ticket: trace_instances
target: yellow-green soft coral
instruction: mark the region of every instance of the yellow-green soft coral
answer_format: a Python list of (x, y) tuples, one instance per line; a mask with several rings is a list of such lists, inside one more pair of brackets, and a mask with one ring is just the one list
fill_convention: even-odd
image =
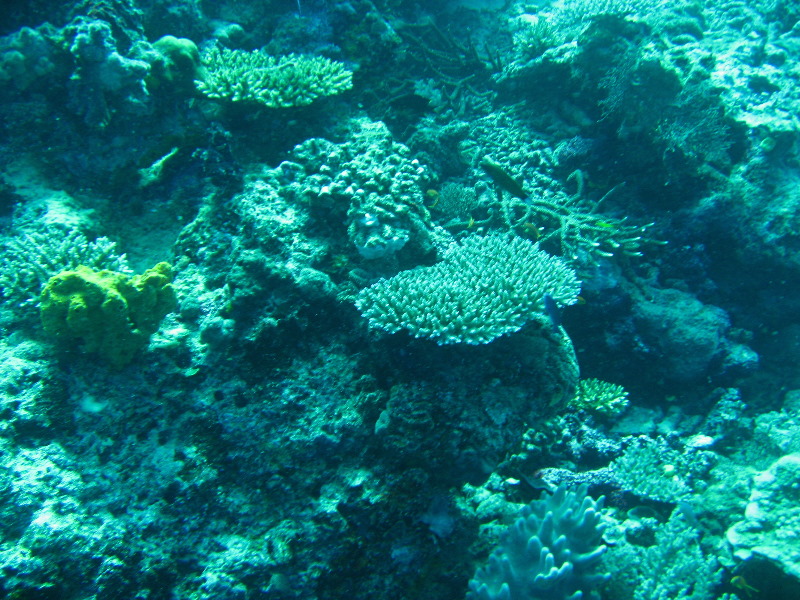
[(162, 262), (140, 275), (133, 276), (108, 270), (96, 271), (81, 265), (74, 270), (60, 273), (49, 280), (41, 294), (40, 311), (42, 323), (45, 330), (63, 342), (80, 341), (84, 351), (97, 353), (118, 368), (131, 361), (135, 353), (147, 345), (151, 336), (158, 328), (163, 317), (176, 308), (177, 300), (172, 284), (172, 269), (168, 263)]
[(271, 108), (291, 107), (309, 104), (319, 97), (337, 94), (352, 87), (352, 73), (341, 63), (322, 57), (293, 54), (276, 57), (261, 52), (212, 48), (203, 55), (204, 72), (202, 78), (195, 82), (197, 89), (209, 98), (227, 99), (236, 102), (256, 102)]

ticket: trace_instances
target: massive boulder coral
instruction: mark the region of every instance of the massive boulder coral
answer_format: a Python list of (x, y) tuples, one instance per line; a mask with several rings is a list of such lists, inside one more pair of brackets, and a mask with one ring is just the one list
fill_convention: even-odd
[(10, 35), (0, 38), (0, 82), (2, 86), (1, 94), (5, 96), (24, 91), (37, 81), (48, 76), (56, 69), (55, 58), (58, 50), (54, 37), (54, 28), (47, 23), (35, 29), (24, 27)]
[(412, 248), (423, 255), (430, 252), (438, 234), (423, 200), (423, 188), (433, 177), (427, 166), (411, 156), (408, 148), (394, 140), (385, 124), (357, 118), (352, 125), (352, 134), (345, 144), (337, 144), (315, 138), (301, 144), (293, 152), (295, 163), (284, 163), (284, 173), (290, 177), (289, 189), (305, 202), (310, 202), (317, 211), (323, 210), (333, 217), (339, 211), (345, 210), (348, 236), (362, 258), (378, 260), (390, 258), (403, 248)]

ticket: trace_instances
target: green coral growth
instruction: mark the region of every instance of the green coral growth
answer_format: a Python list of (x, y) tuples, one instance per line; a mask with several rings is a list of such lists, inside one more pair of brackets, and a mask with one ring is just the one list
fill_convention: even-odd
[(40, 302), (40, 313), (43, 329), (63, 342), (80, 340), (83, 351), (97, 353), (118, 368), (131, 361), (137, 351), (145, 347), (165, 315), (176, 309), (177, 301), (172, 284), (172, 268), (167, 262), (161, 262), (141, 275), (132, 276), (108, 270), (96, 271), (84, 266), (78, 266), (75, 270), (62, 272), (50, 279), (42, 291)]
[(623, 412), (628, 405), (628, 392), (620, 385), (593, 378), (580, 379), (576, 395), (571, 404), (575, 408), (607, 417), (616, 416)]
[(717, 589), (722, 579), (722, 571), (716, 558), (703, 553), (697, 529), (691, 525), (679, 511), (675, 511), (667, 523), (659, 524), (653, 519), (647, 519), (643, 525), (650, 530), (654, 530), (654, 542), (647, 545), (638, 545), (625, 541), (613, 545), (604, 557), (605, 566), (612, 575), (604, 596), (610, 598), (629, 598), (636, 600), (733, 600), (734, 596), (726, 594), (718, 595)]
[(151, 72), (148, 78), (148, 85), (162, 85), (182, 90), (191, 88), (200, 65), (200, 55), (196, 44), (190, 39), (180, 38), (170, 35), (165, 35), (153, 43), (153, 48), (158, 52), (155, 58), (151, 63)]
[(0, 273), (0, 289), (3, 297), (18, 307), (35, 306), (44, 286), (51, 277), (60, 272), (75, 269), (79, 264), (98, 270), (107, 269), (123, 273), (131, 273), (126, 256), (117, 253), (116, 244), (107, 238), (101, 237), (91, 241), (79, 231), (58, 226), (46, 225), (35, 231), (22, 233), (8, 240), (0, 253), (0, 262), (6, 266)]
[(610, 469), (621, 488), (640, 497), (667, 503), (675, 503), (689, 499), (694, 491), (695, 483), (704, 479), (709, 468), (707, 455), (701, 452), (681, 452), (668, 446), (663, 439), (655, 440), (642, 436), (631, 445), (611, 464)]
[(369, 320), (371, 325), (392, 333), (405, 329), (415, 336), (431, 338), (441, 345), (458, 343), (483, 344), (507, 333), (518, 331), (529, 320), (542, 313), (544, 295), (550, 295), (558, 303), (568, 305), (576, 301), (580, 285), (575, 273), (563, 261), (540, 250), (536, 244), (515, 236), (495, 233), (484, 236), (477, 235), (466, 238), (459, 244), (452, 245), (445, 254), (444, 260), (432, 266), (403, 271), (393, 277), (379, 281), (358, 294), (356, 305)]
[(212, 48), (203, 55), (204, 76), (195, 82), (197, 89), (208, 98), (225, 99), (235, 102), (255, 102), (271, 108), (282, 108), (307, 105), (320, 97), (338, 94), (352, 87), (352, 72), (346, 69), (343, 64), (323, 57), (292, 54), (284, 56), (271, 56), (261, 52)]

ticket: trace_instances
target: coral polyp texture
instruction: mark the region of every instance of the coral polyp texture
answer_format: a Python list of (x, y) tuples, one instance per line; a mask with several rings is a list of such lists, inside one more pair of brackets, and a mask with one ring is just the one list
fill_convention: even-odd
[(235, 102), (254, 102), (270, 108), (284, 108), (311, 104), (316, 98), (338, 94), (352, 87), (352, 73), (342, 63), (322, 57), (293, 54), (282, 56), (272, 56), (258, 50), (250, 52), (238, 50), (212, 48), (203, 54), (202, 61), (205, 68), (203, 76), (195, 82), (198, 90), (208, 98), (225, 99)]
[(597, 588), (609, 578), (602, 570), (601, 559), (607, 548), (601, 541), (604, 530), (600, 515), (604, 501), (603, 496), (596, 501), (587, 495), (587, 486), (581, 486), (572, 491), (560, 485), (552, 494), (548, 493), (524, 507), (516, 520), (502, 536), (498, 547), (491, 555), (486, 566), (478, 569), (469, 583), (468, 600), (558, 600), (599, 599)]
[(393, 333), (405, 329), (415, 337), (432, 339), (439, 344), (485, 344), (504, 334), (518, 331), (530, 320), (543, 313), (545, 295), (551, 296), (558, 304), (567, 305), (576, 302), (580, 284), (574, 271), (563, 261), (544, 252), (534, 243), (512, 235), (493, 233), (485, 236), (473, 235), (447, 249), (441, 262), (429, 267), (419, 267), (380, 281), (361, 291), (356, 300), (356, 305), (372, 326)]

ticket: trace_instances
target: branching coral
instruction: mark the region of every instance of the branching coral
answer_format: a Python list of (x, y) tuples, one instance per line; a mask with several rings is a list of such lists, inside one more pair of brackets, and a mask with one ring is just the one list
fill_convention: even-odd
[(666, 524), (647, 523), (646, 527), (655, 529), (654, 540), (646, 545), (639, 545), (625, 541), (614, 545), (604, 557), (605, 564), (611, 574), (611, 579), (606, 589), (608, 598), (630, 598), (638, 600), (731, 600), (735, 597), (728, 594), (718, 595), (717, 587), (722, 579), (722, 572), (716, 559), (705, 554), (701, 547), (697, 528), (691, 525), (680, 512), (676, 510)]
[(352, 87), (352, 72), (346, 69), (343, 64), (323, 57), (297, 55), (272, 56), (260, 51), (248, 51), (212, 48), (203, 55), (205, 70), (203, 77), (195, 82), (197, 89), (208, 98), (227, 99), (234, 102), (255, 102), (271, 108), (288, 107), (307, 105), (320, 97), (338, 94)]
[(638, 496), (661, 502), (677, 503), (690, 497), (696, 486), (706, 478), (711, 465), (711, 457), (709, 453), (696, 449), (684, 451), (670, 447), (663, 438), (654, 440), (645, 436), (628, 440), (630, 444), (619, 458), (613, 462), (610, 468), (620, 486), (624, 489)]
[(649, 238), (646, 233), (651, 224), (641, 225), (628, 224), (627, 218), (618, 218), (598, 212), (602, 203), (616, 188), (594, 203), (584, 199), (578, 195), (570, 196), (559, 194), (548, 197), (542, 196), (532, 196), (523, 200), (512, 196), (505, 196), (483, 202), (484, 213), (465, 222), (448, 224), (449, 228), (468, 227), (501, 227), (538, 240), (542, 246), (571, 260), (579, 259), (592, 261), (602, 257), (622, 256), (641, 256), (641, 245), (663, 243)]
[(500, 545), (490, 557), (487, 566), (479, 569), (469, 584), (468, 600), (532, 600), (536, 598), (559, 600), (600, 598), (595, 589), (609, 577), (604, 571), (600, 561), (607, 548), (601, 543), (605, 525), (601, 523), (600, 512), (603, 506), (603, 497), (595, 502), (588, 494), (586, 485), (570, 492), (562, 485), (552, 494), (548, 494), (524, 507), (518, 519), (502, 536)]
[(60, 272), (75, 269), (79, 264), (95, 269), (107, 269), (124, 273), (131, 273), (125, 254), (117, 254), (116, 244), (104, 236), (90, 241), (78, 230), (70, 230), (55, 226), (44, 226), (38, 230), (22, 234), (9, 240), (0, 256), (6, 266), (0, 273), (0, 284), (4, 298), (20, 306), (34, 304), (48, 279)]
[(577, 393), (571, 404), (576, 408), (604, 416), (615, 416), (624, 411), (628, 404), (628, 392), (620, 385), (593, 378), (586, 378), (579, 382)]
[(580, 285), (573, 270), (560, 260), (541, 251), (536, 244), (515, 236), (495, 233), (485, 236), (474, 236), (464, 239), (460, 245), (454, 245), (445, 253), (444, 260), (433, 266), (404, 271), (391, 278), (382, 280), (359, 292), (356, 305), (374, 326), (393, 333), (405, 328), (414, 336), (434, 339), (438, 344), (485, 344), (504, 334), (516, 331), (543, 309), (543, 298), (547, 294), (563, 305), (575, 302)]

